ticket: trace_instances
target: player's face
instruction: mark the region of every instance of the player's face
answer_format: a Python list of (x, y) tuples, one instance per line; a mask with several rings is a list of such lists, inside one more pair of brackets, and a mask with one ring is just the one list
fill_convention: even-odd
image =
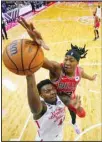
[(55, 88), (52, 84), (46, 84), (48, 85), (44, 85), (41, 89), (41, 95), (44, 99), (46, 102), (51, 103), (55, 103), (57, 98), (57, 92)]
[(78, 63), (78, 61), (73, 57), (68, 55), (66, 56), (65, 56), (64, 60), (63, 64), (64, 62), (64, 70), (66, 74), (70, 73), (74, 73), (77, 65)]

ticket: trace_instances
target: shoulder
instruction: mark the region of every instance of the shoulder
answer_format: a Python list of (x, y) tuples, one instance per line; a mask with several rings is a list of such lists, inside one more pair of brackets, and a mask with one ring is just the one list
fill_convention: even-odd
[(80, 66), (78, 66), (76, 67), (80, 70), (82, 70), (84, 69)]
[(33, 114), (33, 118), (36, 120), (39, 119), (45, 114), (47, 110), (47, 106), (44, 101), (41, 101), (42, 105), (42, 110), (39, 114), (35, 115), (37, 114)]
[(82, 67), (78, 66), (77, 67), (77, 68), (81, 75), (84, 71), (84, 69)]

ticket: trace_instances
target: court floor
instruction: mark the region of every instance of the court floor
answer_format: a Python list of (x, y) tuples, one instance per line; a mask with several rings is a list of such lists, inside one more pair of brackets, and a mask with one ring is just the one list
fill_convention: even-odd
[[(64, 2), (62, 3), (56, 3), (52, 5), (46, 9), (35, 15), (27, 18), (27, 20), (33, 22), (35, 26), (41, 33), (50, 49), (50, 51), (44, 51), (45, 56), (51, 60), (55, 60), (59, 62), (63, 62), (64, 57), (66, 50), (70, 48), (71, 43), (83, 47), (85, 43), (88, 50), (89, 50), (86, 58), (80, 61), (80, 66), (84, 68), (84, 69), (89, 75), (98, 74), (96, 81), (90, 81), (82, 79), (77, 89), (77, 94), (81, 95), (82, 103), (86, 111), (86, 117), (81, 119), (82, 118), (77, 117), (77, 122), (83, 132), (79, 135), (76, 134), (70, 122), (71, 121), (70, 116), (68, 111), (66, 109), (66, 118), (64, 124), (64, 141), (76, 141), (80, 140), (85, 141), (89, 140), (90, 141), (94, 140), (98, 141), (102, 141), (102, 127), (101, 116), (102, 118), (101, 109), (102, 100), (101, 93), (101, 87), (102, 83), (101, 78), (102, 78), (101, 74), (102, 70), (102, 62), (101, 49), (102, 51), (101, 42), (102, 44), (101, 37), (102, 26), (99, 30), (100, 36), (98, 40), (94, 41), (93, 16), (92, 17), (93, 11), (97, 6), (98, 3), (93, 3), (77, 2), (71, 3), (73, 2)], [(17, 140), (18, 141), (33, 141), (35, 138), (37, 130), (28, 105), (27, 98), (27, 89), (25, 76), (19, 76), (12, 73), (7, 70), (2, 61), (2, 140), (5, 141)], [(14, 40), (23, 38), (30, 39), (26, 31), (19, 24), (14, 27), (7, 32), (9, 40), (2, 40), (2, 52), (8, 44)], [(40, 70), (35, 73), (36, 75), (37, 82), (44, 79), (49, 77), (47, 70), (41, 68)], [(102, 2), (100, 2), (100, 3), (102, 7)]]

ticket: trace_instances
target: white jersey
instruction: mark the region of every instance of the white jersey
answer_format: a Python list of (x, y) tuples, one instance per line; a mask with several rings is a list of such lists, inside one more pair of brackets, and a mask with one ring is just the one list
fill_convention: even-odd
[(101, 7), (99, 8), (98, 6), (96, 9), (96, 14), (101, 20), (102, 15), (102, 11)]
[(37, 125), (38, 129), (38, 133), (36, 139), (36, 141), (62, 141), (63, 139), (63, 122), (65, 118), (65, 106), (58, 96), (57, 95), (57, 100), (56, 105), (53, 105), (46, 103), (47, 107), (47, 110), (43, 116), (39, 119), (35, 121)]

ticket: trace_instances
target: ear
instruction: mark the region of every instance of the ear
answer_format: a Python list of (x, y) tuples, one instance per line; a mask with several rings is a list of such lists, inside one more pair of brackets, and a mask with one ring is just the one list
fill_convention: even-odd
[(44, 98), (42, 93), (40, 93), (40, 95), (43, 99)]
[(76, 60), (76, 65), (80, 64), (78, 63), (80, 62)]

